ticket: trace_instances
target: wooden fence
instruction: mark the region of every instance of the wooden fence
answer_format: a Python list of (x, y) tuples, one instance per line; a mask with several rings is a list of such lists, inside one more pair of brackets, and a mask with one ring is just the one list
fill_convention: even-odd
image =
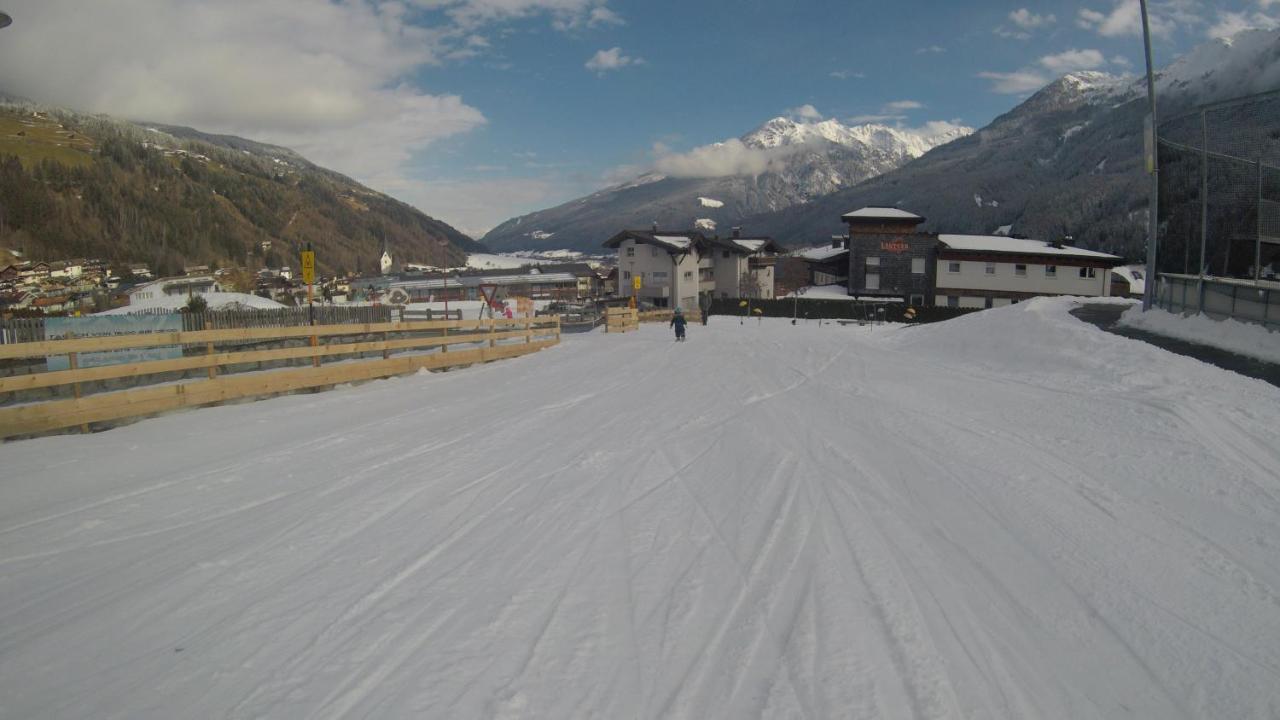
[[(132, 315), (180, 315), (184, 331), (239, 328), (292, 327), (311, 325), (313, 318), (316, 325), (381, 323), (395, 320), (392, 305), (316, 305), (312, 310), (304, 306), (269, 309), (213, 310), (197, 313), (184, 313), (165, 308), (155, 308), (136, 311)], [(45, 317), (0, 320), (0, 344), (45, 341)], [(417, 319), (461, 319), (460, 311), (451, 311), (448, 316), (439, 311), (423, 311), (427, 314)]]
[[(0, 407), (0, 438), (32, 435), (75, 426), (88, 431), (89, 425), (177, 409), (397, 375), (418, 371), (467, 365), (528, 354), (560, 342), (559, 316), (540, 318), (325, 325), (297, 327), (221, 329), (78, 338), (0, 345), (0, 360), (66, 356), (70, 368), (0, 378), (0, 394), (71, 385), (74, 397)], [(205, 352), (178, 358), (80, 368), (77, 358), (84, 353), (177, 345)], [(81, 384), (124, 378), (135, 378), (195, 369), (207, 371), (207, 377), (82, 396)], [(294, 359), (310, 360), (310, 366), (234, 372), (232, 366)], [(293, 339), (306, 345), (243, 351), (218, 350), (219, 344), (232, 346)], [(358, 358), (324, 364), (345, 355)], [(353, 342), (338, 341), (344, 336), (360, 336)], [(418, 352), (391, 357), (396, 350)], [(373, 359), (358, 359), (371, 352)]]
[(612, 307), (606, 309), (606, 333), (615, 333), (628, 332), (638, 329), (639, 315), (636, 309), (625, 307)]

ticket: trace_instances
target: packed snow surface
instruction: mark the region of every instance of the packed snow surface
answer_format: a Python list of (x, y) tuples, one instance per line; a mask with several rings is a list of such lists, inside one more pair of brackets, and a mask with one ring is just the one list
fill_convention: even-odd
[(1120, 319), (1120, 324), (1166, 336), (1210, 346), (1273, 363), (1280, 363), (1280, 331), (1271, 330), (1260, 324), (1239, 321), (1230, 318), (1217, 319), (1201, 314), (1183, 316), (1156, 308), (1143, 312), (1138, 305), (1126, 310)]
[(1280, 713), (1280, 389), (1095, 329), (1067, 315), (1069, 300), (1036, 300), (925, 327), (864, 327), (713, 318), (678, 345), (661, 323), (624, 335), (583, 334), (532, 356), (446, 373), (428, 373), (328, 392), (174, 414), (94, 435), (70, 435), (0, 445), (0, 716), (17, 718), (334, 717), (723, 718), (1271, 718)]

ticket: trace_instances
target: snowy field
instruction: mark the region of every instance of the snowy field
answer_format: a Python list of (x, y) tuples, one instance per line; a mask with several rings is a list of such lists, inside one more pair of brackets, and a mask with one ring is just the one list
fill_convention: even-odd
[(449, 373), (424, 374), (329, 392), (181, 413), (98, 434), (0, 445), (0, 718), (418, 717), (433, 718), (1273, 718), (1280, 715), (1280, 389), (1095, 329), (1067, 315), (1069, 301), (1041, 299), (925, 327), (844, 327), (713, 319), (676, 345), (662, 324), (625, 335), (582, 334), (532, 356)]

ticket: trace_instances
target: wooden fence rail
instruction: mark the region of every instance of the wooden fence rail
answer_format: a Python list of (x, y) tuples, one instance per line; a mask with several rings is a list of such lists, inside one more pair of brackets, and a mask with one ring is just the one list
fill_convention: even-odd
[[(69, 339), (0, 345), (0, 359), (68, 355), (70, 369), (0, 378), (0, 393), (73, 385), (75, 396), (0, 408), (0, 438), (41, 433), (52, 430), (145, 415), (175, 409), (396, 375), (415, 371), (468, 365), (527, 354), (557, 344), (561, 335), (558, 315), (526, 319), (460, 320), (187, 331)], [(177, 358), (80, 368), (76, 360), (82, 353), (173, 345), (202, 347), (207, 353)], [(207, 368), (207, 378), (81, 396), (81, 383), (161, 374)], [(215, 352), (215, 344), (289, 340), (310, 340), (309, 346)], [(249, 363), (312, 358), (314, 366), (234, 373), (226, 368)], [(380, 357), (322, 365), (321, 358), (382, 352)], [(382, 340), (317, 343), (321, 336), (331, 340), (343, 336), (376, 336)], [(439, 351), (390, 357), (392, 351), (420, 351), (435, 348)], [(389, 337), (417, 333), (413, 337)]]

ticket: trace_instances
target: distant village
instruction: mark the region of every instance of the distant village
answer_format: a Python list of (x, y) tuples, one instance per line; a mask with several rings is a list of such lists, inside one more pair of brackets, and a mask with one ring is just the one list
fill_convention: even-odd
[[(1126, 265), (1121, 258), (1055, 241), (1020, 238), (1003, 228), (993, 236), (919, 232), (924, 218), (902, 209), (867, 207), (841, 216), (849, 231), (821, 246), (790, 251), (768, 237), (749, 236), (736, 227), (728, 237), (681, 229), (623, 230), (602, 243), (605, 258), (572, 262), (511, 259), (512, 267), (437, 268), (413, 263), (397, 263), (384, 246), (374, 275), (317, 278), (311, 290), (314, 302), (328, 304), (407, 304), (522, 297), (548, 301), (573, 302), (626, 299), (650, 308), (704, 307), (714, 299), (746, 297), (768, 299), (783, 297), (905, 303), (913, 306), (981, 309), (1008, 304), (1039, 295), (1136, 295), (1142, 291), (1141, 268)], [(156, 278), (146, 264), (111, 265), (96, 258), (53, 261), (20, 261), (0, 268), (0, 316), (85, 315), (135, 306), (140, 311), (181, 311), (194, 295), (217, 300), (214, 309), (255, 309), (305, 305), (309, 292), (295, 268), (215, 269), (203, 265), (187, 266), (182, 275)]]

